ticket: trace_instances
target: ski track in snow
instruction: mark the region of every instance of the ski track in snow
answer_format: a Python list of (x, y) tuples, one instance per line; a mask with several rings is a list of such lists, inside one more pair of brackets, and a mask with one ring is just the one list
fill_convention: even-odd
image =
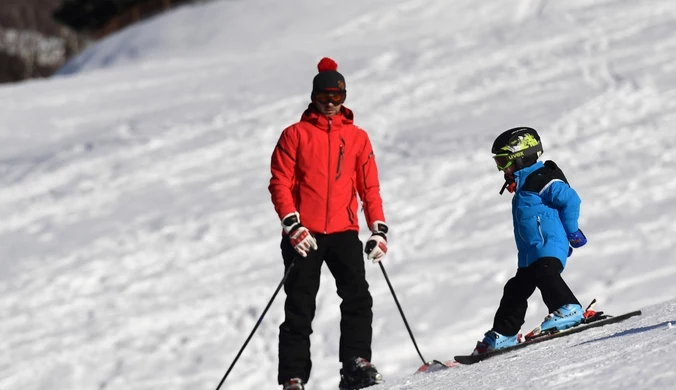
[[(249, 42), (207, 42), (190, 55), (145, 45), (146, 23), (124, 33), (130, 52), (147, 53), (137, 66), (113, 37), (87, 56), (82, 74), (0, 88), (0, 213), (4, 216), (0, 231), (0, 329), (7, 352), (0, 361), (0, 389), (191, 389), (215, 387), (251, 330), (283, 274), (278, 246), (281, 231), (267, 192), (269, 156), (283, 127), (300, 118), (317, 59), (326, 54), (337, 59), (346, 77), (357, 124), (369, 130), (378, 158), (392, 244), (385, 265), (425, 358), (445, 360), (468, 351), (490, 326), (503, 286), (516, 267), (508, 196), (498, 196), (501, 180), (490, 159), (489, 148), (496, 134), (512, 126), (529, 125), (541, 130), (546, 158), (557, 160), (583, 199), (581, 224), (590, 244), (575, 251), (564, 276), (583, 303), (598, 298), (604, 311), (619, 313), (674, 299), (676, 267), (670, 264), (676, 245), (676, 151), (675, 25), (676, 5), (668, 1), (518, 1), (511, 8), (498, 1), (353, 1), (342, 7), (346, 21), (330, 28), (313, 16), (294, 29), (285, 22), (302, 6), (307, 14), (325, 12), (321, 6), (294, 0), (287, 11), (267, 11), (269, 30), (256, 31)], [(660, 375), (643, 376), (640, 358), (624, 355), (627, 350), (655, 350), (670, 357), (676, 343), (644, 336), (665, 330), (664, 318), (676, 320), (673, 302), (633, 321), (585, 333), (481, 364), (424, 376), (408, 377), (420, 363), (378, 267), (366, 264), (374, 300), (374, 361), (386, 376), (388, 389), (494, 388), (502, 384), (524, 388), (571, 388), (612, 371), (627, 370), (617, 381), (605, 374), (607, 388), (659, 388), (675, 381), (674, 375), (652, 361)], [(270, 389), (276, 381), (277, 337), (284, 297), (281, 292), (224, 388)], [(338, 383), (338, 300), (330, 273), (325, 269), (314, 326), (312, 390), (334, 389)], [(259, 6), (270, 1), (258, 0), (245, 4), (222, 2), (180, 9), (149, 24), (213, 14), (238, 20), (213, 36), (226, 37), (248, 19), (261, 17)], [(537, 325), (547, 310), (534, 294), (524, 328)], [(572, 360), (555, 359), (564, 348), (581, 356)], [(295, 41), (307, 43), (286, 53), (282, 48)], [(327, 53), (325, 39), (336, 44)], [(307, 31), (323, 31), (308, 38)]]

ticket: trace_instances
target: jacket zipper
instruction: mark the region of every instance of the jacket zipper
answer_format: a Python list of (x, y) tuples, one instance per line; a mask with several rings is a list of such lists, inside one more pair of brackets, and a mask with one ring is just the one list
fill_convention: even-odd
[(344, 145), (341, 143), (340, 147), (338, 160), (336, 174), (336, 178), (334, 179), (338, 180), (340, 177), (342, 173), (342, 163), (344, 151)]
[[(330, 174), (326, 176), (328, 181), (327, 186), (326, 208), (325, 225), (324, 234), (327, 234), (328, 229), (328, 225), (330, 206), (331, 181)], [(332, 119), (330, 116), (328, 119), (328, 127), (327, 131), (328, 141), (328, 172), (332, 171), (330, 168), (331, 162), (331, 138), (330, 134), (332, 126)]]
[(540, 236), (540, 237), (542, 240), (544, 246), (545, 241), (541, 226), (541, 223), (540, 216), (537, 216), (537, 221), (538, 229)]

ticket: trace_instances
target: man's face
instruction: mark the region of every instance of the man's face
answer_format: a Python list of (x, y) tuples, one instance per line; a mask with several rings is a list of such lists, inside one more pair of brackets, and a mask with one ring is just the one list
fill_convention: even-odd
[(329, 116), (335, 115), (339, 113), (346, 96), (344, 92), (334, 92), (318, 92), (315, 96), (314, 102), (316, 107), (320, 113), (324, 115)]
[(331, 102), (327, 103), (323, 103), (316, 101), (315, 100), (315, 104), (317, 108), (320, 113), (326, 116), (331, 116), (335, 115), (339, 113), (342, 106), (342, 104), (336, 105), (335, 105)]

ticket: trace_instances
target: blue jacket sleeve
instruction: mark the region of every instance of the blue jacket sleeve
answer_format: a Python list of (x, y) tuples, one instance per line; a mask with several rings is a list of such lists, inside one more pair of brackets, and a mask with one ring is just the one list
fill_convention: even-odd
[(567, 234), (572, 233), (578, 230), (578, 220), (580, 212), (580, 208), (581, 200), (576, 191), (565, 182), (557, 180), (553, 182), (540, 193), (545, 203), (549, 204), (553, 207), (558, 210), (560, 219)]

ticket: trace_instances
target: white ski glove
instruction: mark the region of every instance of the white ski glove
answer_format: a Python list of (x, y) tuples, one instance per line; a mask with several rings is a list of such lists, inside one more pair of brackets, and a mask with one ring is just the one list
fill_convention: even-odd
[(382, 260), (387, 252), (387, 239), (386, 235), (389, 229), (385, 222), (379, 221), (375, 221), (371, 227), (372, 234), (365, 244), (365, 252), (367, 255), (367, 259), (372, 260), (373, 264)]
[(282, 220), (281, 223), (284, 230), (288, 235), (292, 246), (301, 256), (306, 257), (310, 250), (314, 250), (318, 249), (317, 242), (308, 229), (301, 224), (300, 221), (298, 211), (285, 216)]

